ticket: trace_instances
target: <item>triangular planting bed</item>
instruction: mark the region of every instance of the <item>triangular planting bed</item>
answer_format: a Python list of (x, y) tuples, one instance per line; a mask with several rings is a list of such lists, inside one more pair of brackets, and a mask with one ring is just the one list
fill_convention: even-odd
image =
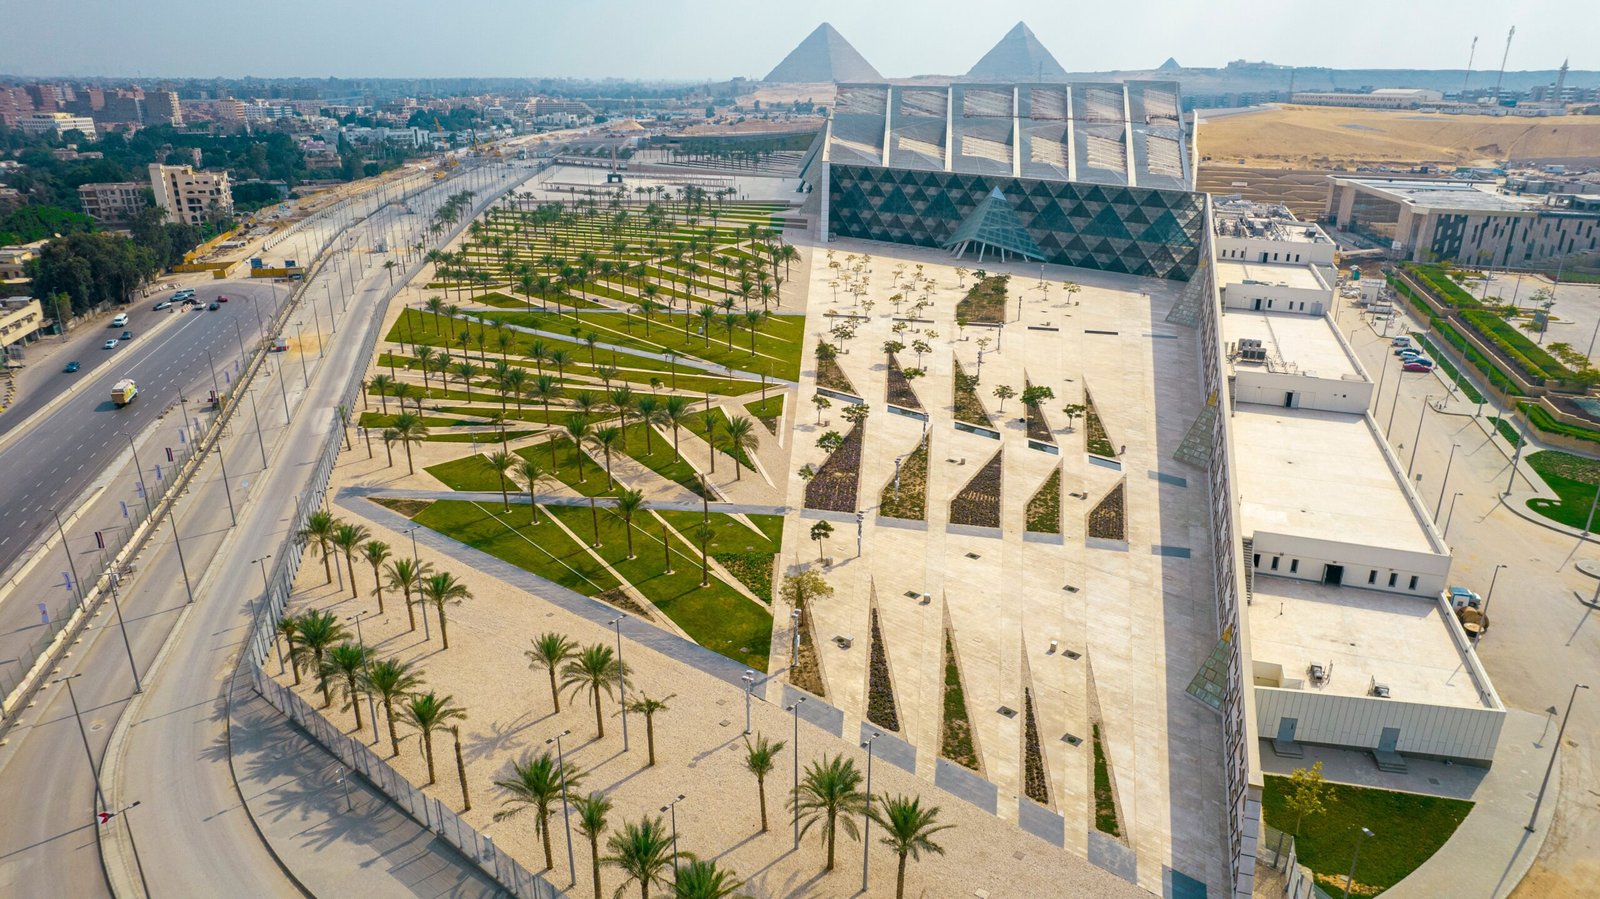
[(954, 420), (993, 429), (994, 423), (977, 392), (977, 380), (967, 374), (958, 360), (953, 359), (953, 400)]
[(867, 720), (876, 726), (895, 732), (900, 731), (900, 718), (879, 621), (875, 597), (870, 612), (870, 650), (867, 692)]
[(978, 471), (952, 500), (950, 506), (950, 524), (994, 528), (1000, 528), (1003, 451), (997, 451), (991, 459)]
[(1125, 542), (1127, 538), (1125, 488), (1125, 480), (1121, 480), (1089, 511), (1086, 533), (1089, 538)]
[(1061, 534), (1061, 491), (1062, 471), (1058, 465), (1030, 499), (1027, 505), (1025, 530), (1030, 532), (1052, 534)]
[(972, 725), (966, 702), (964, 684), (954, 647), (953, 636), (947, 621), (944, 633), (944, 656), (940, 756), (979, 773), (983, 773), (976, 732)]
[(888, 378), (886, 399), (888, 403), (905, 408), (920, 411), (924, 408), (912, 386), (910, 379), (906, 377), (894, 353), (889, 353), (887, 367)]
[(805, 508), (828, 511), (853, 512), (857, 510), (857, 495), (863, 439), (863, 425), (857, 424), (844, 436), (844, 441), (824, 462), (806, 486)]
[(924, 435), (913, 451), (905, 456), (899, 467), (898, 484), (894, 476), (886, 483), (881, 493), (878, 509), (879, 516), (910, 520), (927, 520), (926, 508), (927, 480), (930, 450), (930, 435)]
[(1087, 451), (1092, 454), (1114, 459), (1117, 455), (1116, 448), (1110, 439), (1090, 393), (1086, 387), (1084, 396), (1086, 447)]

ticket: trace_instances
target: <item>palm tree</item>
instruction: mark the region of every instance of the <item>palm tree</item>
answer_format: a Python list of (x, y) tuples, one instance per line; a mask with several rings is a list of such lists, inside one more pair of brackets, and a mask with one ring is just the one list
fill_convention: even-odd
[(634, 412), (634, 395), (631, 386), (621, 385), (609, 391), (609, 402), (617, 411), (623, 431), (623, 448), (626, 449), (626, 429), (628, 422), (628, 417)]
[(885, 794), (877, 798), (878, 804), (869, 808), (868, 813), (872, 821), (880, 825), (885, 834), (881, 841), (895, 852), (898, 858), (896, 899), (903, 899), (907, 858), (919, 860), (923, 852), (942, 855), (945, 849), (931, 839), (933, 834), (955, 826), (949, 824), (939, 825), (934, 822), (940, 810), (937, 806), (921, 806), (920, 797), (892, 796)]
[(695, 859), (682, 863), (674, 878), (674, 899), (749, 899), (737, 892), (745, 883), (730, 871), (719, 867), (716, 861)]
[(652, 818), (647, 817), (636, 823), (625, 823), (621, 831), (611, 835), (606, 844), (612, 854), (601, 859), (604, 864), (620, 869), (626, 876), (616, 895), (620, 896), (623, 888), (634, 883), (639, 883), (641, 899), (648, 899), (651, 884), (668, 885), (667, 873), (672, 864), (672, 836), (659, 816)]
[(294, 685), (298, 687), (301, 683), (300, 663), (293, 656), (293, 651), (298, 624), (298, 619), (291, 617), (285, 617), (278, 620), (276, 628), (277, 634), (283, 637), (290, 650), (291, 658), (291, 666), (294, 676)]
[(401, 717), (407, 724), (420, 731), (423, 737), (429, 777), (428, 784), (432, 786), (436, 781), (432, 736), (433, 732), (449, 722), (466, 719), (466, 712), (453, 704), (453, 697), (448, 695), (441, 698), (431, 691), (425, 694), (411, 694), (401, 709)]
[(358, 695), (358, 687), (361, 677), (370, 661), (372, 651), (359, 644), (346, 642), (332, 648), (323, 660), (319, 676), (326, 680), (340, 680), (343, 684), (345, 697), (354, 714), (357, 733), (363, 728)]
[(325, 568), (325, 583), (331, 583), (332, 577), (329, 557), (332, 550), (330, 542), (338, 522), (330, 512), (318, 509), (309, 514), (301, 531), (301, 538), (308, 541), (315, 540)]
[(599, 840), (608, 826), (607, 815), (612, 808), (612, 801), (600, 792), (592, 792), (586, 797), (572, 797), (570, 801), (577, 812), (579, 832), (590, 841), (593, 886), (595, 899), (601, 899), (601, 892)]
[(381, 566), (391, 555), (389, 546), (381, 541), (370, 540), (362, 548), (363, 557), (372, 567), (374, 573), (375, 585), (374, 592), (378, 601), (378, 610), (380, 615), (384, 614), (382, 573)]
[(645, 694), (641, 694), (639, 698), (628, 704), (629, 710), (644, 716), (646, 722), (647, 732), (648, 762), (646, 767), (653, 767), (656, 763), (654, 746), (653, 715), (670, 710), (667, 702), (675, 697), (675, 693), (661, 699), (654, 699)]
[(519, 461), (519, 457), (502, 450), (486, 454), (480, 456), (484, 463), (496, 473), (499, 481), (503, 502), (503, 511), (509, 512), (509, 501), (507, 487), (507, 471)]
[(671, 395), (666, 398), (660, 412), (661, 420), (672, 428), (675, 461), (682, 460), (679, 451), (679, 430), (686, 422), (690, 413), (690, 400), (686, 397), (679, 395)]
[(617, 686), (625, 683), (625, 671), (611, 649), (603, 644), (594, 644), (577, 653), (563, 668), (561, 686), (568, 689), (573, 697), (586, 690), (589, 694), (589, 699), (595, 711), (598, 738), (604, 738), (601, 698), (602, 691), (608, 698)]
[(528, 754), (519, 762), (513, 761), (514, 778), (495, 781), (496, 785), (511, 795), (503, 801), (503, 808), (493, 816), (496, 821), (504, 820), (531, 808), (536, 814), (536, 832), (541, 833), (547, 870), (554, 868), (553, 861), (549, 819), (554, 801), (568, 798), (585, 776), (574, 766), (560, 763), (550, 751), (536, 756)]
[(560, 398), (563, 393), (563, 389), (557, 380), (553, 377), (541, 374), (535, 378), (533, 385), (528, 392), (530, 397), (541, 402), (544, 410), (546, 423), (549, 423), (550, 413), (550, 402)]
[(560, 713), (560, 696), (557, 683), (557, 674), (561, 664), (577, 653), (577, 645), (562, 634), (554, 632), (545, 632), (532, 640), (533, 648), (524, 652), (529, 661), (530, 670), (546, 669), (549, 676), (551, 696), (555, 712)]
[(423, 419), (415, 414), (402, 413), (395, 416), (389, 431), (393, 433), (395, 439), (403, 444), (407, 460), (409, 474), (414, 474), (414, 466), (410, 447), (412, 443), (419, 443), (427, 439), (429, 430)]
[(582, 447), (589, 437), (591, 432), (591, 427), (587, 418), (581, 413), (572, 413), (566, 417), (565, 429), (572, 442), (578, 471), (578, 479), (581, 484), (585, 478), (583, 466), (584, 455)]
[(331, 704), (331, 694), (327, 681), (321, 675), (325, 653), (331, 647), (348, 639), (349, 632), (332, 612), (312, 610), (299, 616), (291, 649), (291, 658), (296, 666), (308, 669), (319, 675), (319, 686), (324, 696), (324, 709)]
[(454, 364), (451, 371), (466, 390), (468, 404), (472, 402), (472, 382), (480, 373), (480, 367), (467, 359)]
[(724, 428), (726, 436), (726, 447), (729, 455), (733, 458), (736, 472), (736, 480), (740, 480), (743, 464), (739, 459), (740, 455), (753, 453), (759, 446), (759, 438), (754, 432), (754, 423), (748, 416), (736, 415), (730, 418)]
[(868, 802), (866, 795), (860, 791), (861, 775), (851, 760), (837, 755), (828, 760), (809, 764), (796, 796), (789, 802), (803, 820), (802, 835), (818, 823), (823, 824), (822, 838), (828, 850), (825, 871), (834, 870), (836, 831), (840, 824), (851, 839), (858, 839), (859, 830), (854, 817), (865, 812)]
[(715, 537), (716, 529), (708, 523), (702, 523), (692, 530), (692, 536), (701, 548), (703, 576), (700, 586), (704, 588), (709, 586), (709, 572), (708, 549), (709, 542)]
[(745, 766), (757, 779), (762, 832), (768, 832), (768, 820), (764, 786), (765, 777), (774, 770), (776, 756), (786, 746), (783, 741), (771, 742), (764, 735), (757, 733), (754, 743), (746, 735), (745, 742), (748, 751), (744, 761)]
[(710, 451), (710, 471), (713, 475), (715, 471), (715, 460), (717, 449), (718, 410), (708, 403), (707, 408), (701, 412), (700, 417), (705, 430), (704, 437)]
[(386, 402), (388, 393), (394, 386), (395, 382), (393, 378), (387, 375), (379, 374), (373, 376), (368, 383), (369, 393), (374, 393), (379, 396), (383, 414), (387, 416), (387, 407)]
[(381, 700), (386, 718), (394, 756), (400, 755), (393, 705), (395, 699), (414, 692), (424, 683), (423, 675), (408, 663), (398, 659), (383, 659), (370, 662), (362, 676), (362, 682), (368, 692)]
[(521, 459), (514, 467), (515, 471), (527, 481), (530, 500), (531, 524), (538, 525), (537, 508), (537, 490), (540, 483), (550, 479), (551, 473), (537, 462), (531, 459)]
[(627, 560), (636, 558), (632, 543), (632, 519), (634, 515), (645, 508), (646, 501), (642, 491), (628, 488), (623, 488), (617, 495), (615, 510), (616, 514), (623, 519), (627, 543)]
[(421, 584), (421, 594), (424, 600), (431, 602), (435, 605), (439, 619), (443, 649), (449, 649), (445, 608), (450, 603), (458, 604), (463, 600), (474, 598), (469, 589), (452, 574), (448, 572), (438, 572), (424, 579)]
[(646, 455), (652, 454), (652, 425), (657, 421), (659, 413), (658, 400), (654, 394), (647, 394), (639, 397), (635, 400), (635, 412), (643, 425), (646, 443)]
[(385, 567), (385, 578), (389, 588), (403, 591), (404, 599), (409, 621), (409, 631), (416, 631), (416, 623), (412, 600), (413, 591), (419, 590), (422, 580), (430, 572), (431, 566), (427, 563), (421, 563), (409, 558), (399, 558)]
[(358, 596), (354, 571), (353, 558), (359, 547), (371, 537), (370, 533), (365, 526), (346, 522), (339, 522), (333, 533), (332, 542), (346, 558), (352, 597)]
[(611, 470), (611, 451), (620, 442), (623, 432), (620, 427), (613, 425), (605, 425), (594, 429), (590, 437), (591, 441), (602, 450), (608, 481), (608, 489), (614, 488), (615, 484)]

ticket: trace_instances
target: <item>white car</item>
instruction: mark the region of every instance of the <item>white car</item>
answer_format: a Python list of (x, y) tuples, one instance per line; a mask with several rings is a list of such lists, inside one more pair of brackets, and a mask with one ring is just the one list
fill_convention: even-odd
[(102, 346), (103, 349), (110, 350), (116, 348), (119, 343), (119, 339), (112, 338), (105, 341)]

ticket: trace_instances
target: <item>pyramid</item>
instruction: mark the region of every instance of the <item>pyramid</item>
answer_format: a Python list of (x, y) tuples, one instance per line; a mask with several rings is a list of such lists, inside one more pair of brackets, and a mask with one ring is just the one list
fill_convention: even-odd
[(1182, 66), (1172, 57), (1170, 57), (1158, 67), (1157, 71), (1174, 71), (1181, 70)]
[(1018, 79), (1065, 76), (1066, 71), (1023, 22), (1019, 22), (966, 73), (971, 77)]
[(989, 194), (959, 226), (953, 236), (944, 242), (944, 247), (953, 250), (957, 257), (976, 245), (981, 249), (997, 250), (1004, 259), (1004, 253), (1011, 253), (1020, 257), (1043, 261), (1044, 256), (1039, 247), (1021, 223), (1015, 211), (1001, 190), (997, 186)]
[(832, 25), (825, 22), (820, 25), (786, 56), (763, 80), (769, 83), (805, 83), (883, 81), (882, 76)]

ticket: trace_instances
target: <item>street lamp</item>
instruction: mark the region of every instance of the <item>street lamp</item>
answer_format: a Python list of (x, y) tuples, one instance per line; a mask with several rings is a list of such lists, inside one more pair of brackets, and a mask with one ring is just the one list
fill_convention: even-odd
[(883, 734), (874, 731), (871, 737), (861, 743), (861, 747), (867, 751), (866, 796), (866, 809), (864, 815), (862, 878), (862, 893), (866, 892), (868, 888), (868, 867), (870, 843), (870, 828), (871, 820), (870, 813), (872, 801), (872, 771), (874, 755), (873, 751), (875, 740)]
[[(1451, 450), (1447, 465), (1441, 484), (1441, 488), (1435, 511), (1433, 517), (1434, 522), (1437, 524), (1439, 511), (1442, 506), (1455, 453), (1459, 447), (1459, 443), (1452, 443)], [(1413, 458), (1417, 449), (1413, 448)]]
[(1450, 524), (1453, 519), (1453, 512), (1456, 501), (1463, 493), (1457, 492), (1453, 494), (1451, 503), (1448, 510), (1443, 533), (1443, 537), (1447, 541)]
[(132, 673), (135, 681), (135, 694), (142, 693), (142, 682), (133, 656), (124, 621), (120, 608), (120, 598), (118, 588), (119, 576), (114, 572), (109, 576), (114, 609)]
[(153, 513), (148, 490), (143, 479), (142, 468), (138, 459), (136, 446), (131, 435), (123, 432), (123, 436), (128, 440), (135, 464), (136, 472), (136, 481), (139, 486), (141, 495), (147, 508), (147, 516)]
[(660, 812), (670, 812), (671, 817), (673, 856), (673, 868), (676, 877), (679, 869), (677, 832), (675, 811), (676, 804), (686, 798), (682, 793), (675, 798), (669, 804), (660, 808)]
[[(364, 615), (371, 614), (370, 610), (360, 610), (348, 617), (355, 622), (358, 634), (358, 645), (363, 649), (363, 666), (370, 683), (370, 654), (367, 650), (361, 630), (361, 620)], [(375, 701), (373, 693), (370, 688), (368, 691), (369, 711), (373, 731), (372, 744), (376, 745), (379, 739), (379, 733)], [(352, 696), (352, 702), (356, 701)]]
[(1576, 683), (1570, 695), (1547, 767), (1536, 802), (1525, 829), (1531, 833), (1535, 831), (1536, 821), (1560, 747), (1565, 728), (1567, 724), (1571, 709), (1578, 689), (1589, 689), (1588, 684)]
[(1407, 468), (1407, 478), (1411, 476), (1413, 467), (1418, 454), (1420, 439), (1420, 432), (1426, 417), (1426, 413), (1431, 406), (1432, 395), (1424, 397), (1424, 404), (1419, 416), (1418, 424), (1413, 443), (1412, 452)]
[(784, 709), (793, 713), (794, 728), (792, 741), (794, 748), (793, 769), (794, 773), (793, 788), (794, 828), (794, 847), (797, 851), (799, 847), (799, 796), (798, 783), (799, 761), (798, 726), (798, 710), (801, 704), (806, 701), (806, 697), (802, 696), (797, 698), (793, 704)]
[[(422, 571), (418, 554), (415, 533), (421, 526), (414, 525), (405, 531), (410, 536), (413, 552), (413, 568), (416, 576), (420, 579)], [(425, 607), (422, 617), (425, 635), (425, 641), (431, 641), (431, 634)]]
[(622, 730), (624, 741), (624, 752), (629, 751), (629, 743), (626, 692), (626, 670), (622, 654), (622, 643), (620, 633), (620, 623), (628, 616), (620, 615), (608, 623), (613, 627), (616, 634), (617, 657), (619, 672), (619, 701), (621, 709)]
[(1488, 610), (1497, 581), (1499, 570), (1510, 567), (1506, 564), (1497, 564), (1495, 568), (1491, 580), (1491, 585), (1485, 597), (1482, 613), (1482, 620), (1480, 628), (1473, 638), (1473, 647), (1476, 648), (1483, 631), (1489, 625)]
[(751, 696), (756, 676), (754, 671), (747, 669), (743, 674), (741, 678), (745, 685), (745, 706), (746, 718), (744, 734), (748, 736), (751, 732)]
[(98, 772), (82, 720), (80, 710), (75, 698), (75, 694), (72, 688), (72, 680), (82, 676), (82, 671), (59, 679), (53, 682), (66, 685), (76, 721), (80, 734), (95, 787), (95, 791), (99, 808), (104, 809), (106, 806)]
[(148, 884), (139, 854), (132, 827), (130, 811), (142, 803), (137, 800), (115, 811), (103, 812), (99, 813), (99, 822), (102, 826), (115, 817), (122, 816), (126, 824), (128, 836), (141, 886), (146, 896), (150, 895)]
[(168, 511), (173, 530), (175, 546), (177, 550), (178, 558), (187, 596), (187, 603), (192, 604), (194, 599), (191, 583), (187, 572), (186, 563), (181, 544), (181, 537), (179, 533), (179, 527), (176, 515), (176, 498), (173, 504), (169, 507)]
[(575, 881), (576, 875), (570, 818), (570, 805), (568, 799), (564, 754), (561, 742), (561, 737), (569, 735), (571, 730), (564, 730), (551, 738), (547, 738), (545, 744), (555, 743), (558, 754), (558, 765), (560, 769), (563, 813), (569, 861), (569, 870)]
[[(1352, 884), (1361, 846), (1365, 839), (1357, 841), (1353, 856), (1351, 866), (1344, 891), (1343, 899), (1349, 899)], [(1376, 835), (1372, 831), (1363, 826), (1361, 832), (1364, 838), (1370, 838)]]

